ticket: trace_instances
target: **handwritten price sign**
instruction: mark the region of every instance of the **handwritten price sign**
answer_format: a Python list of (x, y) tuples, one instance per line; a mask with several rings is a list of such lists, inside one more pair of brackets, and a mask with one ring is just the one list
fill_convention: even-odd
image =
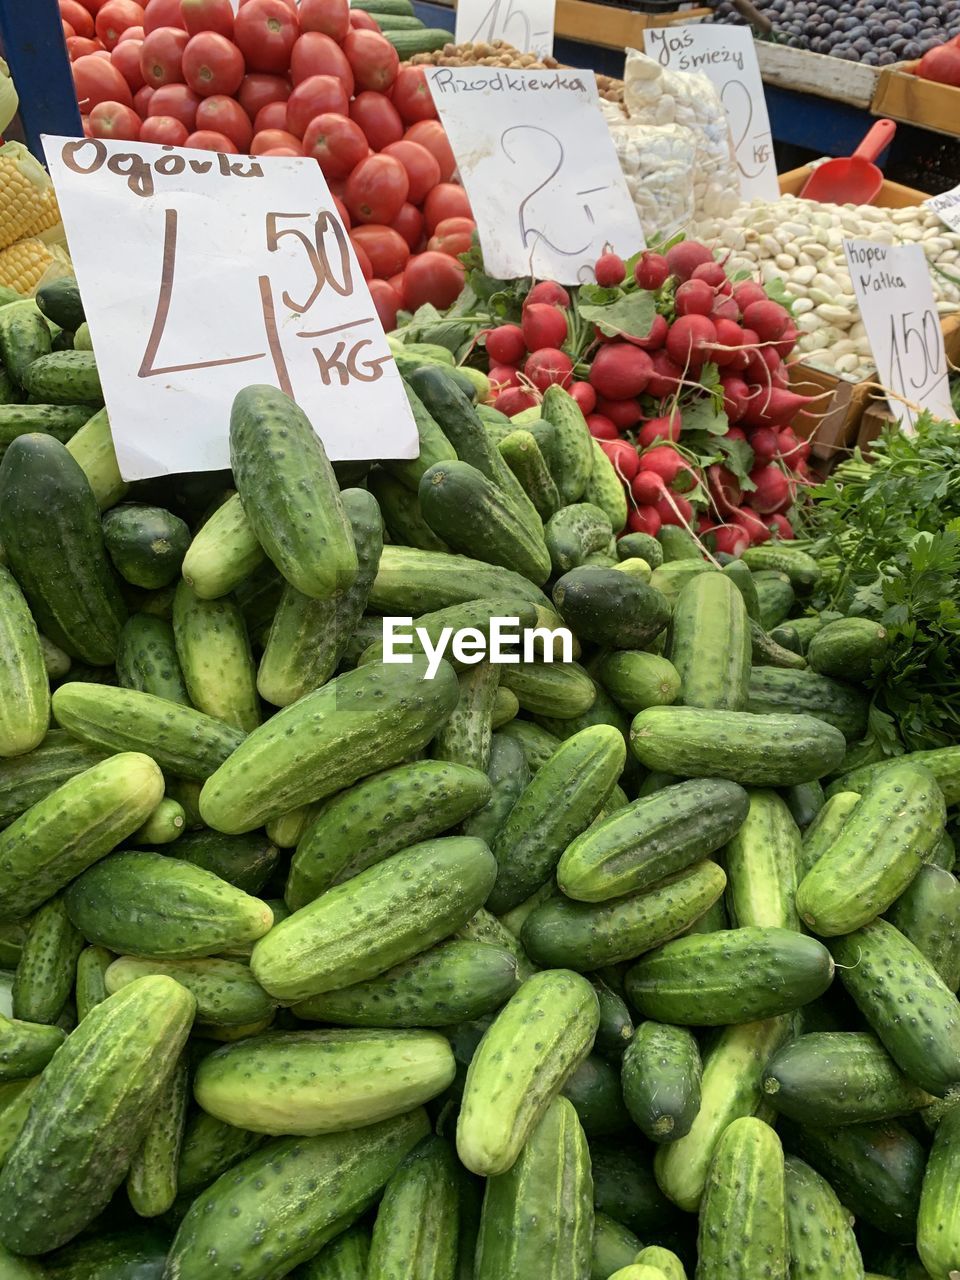
[(936, 416), (952, 420), (954, 416), (949, 393), (949, 371), (928, 268), (922, 248), (916, 244), (889, 246), (867, 240), (846, 240), (844, 248), (854, 288), (880, 378), (887, 390), (890, 409), (904, 430), (913, 432), (919, 410), (927, 409)]
[(929, 198), (924, 203), (926, 207), (932, 210), (949, 229), (955, 232), (960, 232), (960, 185), (946, 192)]
[(228, 424), (233, 397), (245, 385), (270, 382), (294, 398), (308, 415), (332, 460), (416, 457), (418, 448), (416, 427), (372, 300), (320, 169), (310, 160), (275, 157), (250, 158), (145, 144), (47, 136), (44, 143), (89, 321), (121, 472), (125, 479), (229, 467)]
[(625, 258), (644, 245), (642, 230), (600, 108), (595, 76), (589, 71), (517, 71), (484, 67), (460, 68), (426, 68), (430, 89), (452, 146), (476, 218), (487, 272), (501, 279), (535, 276), (573, 285), (583, 280), (607, 242)]
[(555, 0), (457, 0), (456, 11), (455, 38), (458, 43), (471, 42), (491, 42), (500, 38), (522, 52), (536, 54), (540, 59), (553, 53), (555, 10)]
[(743, 199), (778, 199), (779, 191), (771, 130), (761, 74), (752, 35), (749, 29), (723, 25), (707, 26), (699, 25), (646, 29), (643, 33), (645, 53), (663, 66), (679, 72), (695, 72), (705, 75), (717, 90), (727, 115), (740, 177), (740, 188)]

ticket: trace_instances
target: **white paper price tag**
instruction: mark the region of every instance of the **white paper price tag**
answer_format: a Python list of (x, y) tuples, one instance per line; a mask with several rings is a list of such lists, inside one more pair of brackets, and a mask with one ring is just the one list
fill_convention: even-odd
[(246, 385), (265, 382), (281, 388), (305, 410), (332, 460), (416, 457), (417, 430), (372, 300), (318, 165), (300, 158), (234, 156), (146, 144), (46, 136), (43, 141), (91, 331), (121, 473), (125, 479), (229, 467), (229, 414), (234, 395)]
[(555, 11), (555, 0), (457, 0), (455, 28), (456, 43), (473, 42), (491, 42), (498, 39), (504, 40), (522, 53), (534, 53), (541, 58), (553, 54)]
[(467, 68), (427, 67), (427, 77), (441, 120), (448, 134), (477, 223), (486, 271), (501, 279), (535, 276), (573, 285), (584, 279), (607, 242), (625, 258), (644, 246), (641, 228), (601, 110), (593, 71), (525, 71), (480, 67)]
[(777, 199), (780, 194), (770, 125), (762, 79), (753, 38), (750, 29), (717, 24), (708, 26), (696, 24), (675, 27), (649, 28), (643, 32), (645, 53), (663, 66), (679, 72), (696, 72), (706, 76), (717, 90), (727, 114), (740, 178), (741, 193), (745, 199)]
[(954, 419), (949, 392), (949, 375), (942, 330), (936, 307), (927, 263), (922, 248), (916, 244), (889, 246), (869, 240), (844, 240), (844, 248), (853, 285), (881, 382), (888, 390), (889, 407), (903, 429), (912, 432), (919, 412), (925, 409), (942, 418)]
[(934, 212), (949, 229), (955, 232), (960, 232), (960, 184), (958, 186), (942, 194), (931, 197), (924, 201), (925, 205)]

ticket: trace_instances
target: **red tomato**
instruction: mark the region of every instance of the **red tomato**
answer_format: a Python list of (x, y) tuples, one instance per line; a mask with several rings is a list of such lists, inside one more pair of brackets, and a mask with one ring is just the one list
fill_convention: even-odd
[(402, 308), (402, 298), (387, 280), (374, 279), (369, 282), (370, 293), (383, 329), (388, 332), (396, 327), (397, 312)]
[(396, 49), (381, 33), (354, 28), (343, 39), (343, 50), (351, 66), (358, 89), (386, 92), (394, 82), (399, 68), (399, 57)]
[(110, 61), (93, 54), (77, 58), (72, 65), (72, 72), (81, 112), (87, 114), (100, 102), (113, 101), (132, 107), (133, 100), (130, 88), (120, 71)]
[(403, 273), (401, 271), (388, 278), (387, 281), (402, 299), (403, 287)]
[(382, 153), (393, 157), (401, 163), (407, 172), (409, 184), (408, 200), (413, 204), (420, 206), (430, 191), (440, 182), (440, 167), (432, 153), (418, 143), (401, 140), (384, 148)]
[(349, 16), (350, 28), (354, 30), (359, 29), (368, 30), (379, 33), (381, 30), (380, 26), (372, 16), (372, 15), (361, 10), (351, 9)]
[(410, 256), (410, 250), (405, 240), (395, 231), (386, 225), (369, 224), (364, 226), (356, 227), (350, 232), (351, 242), (365, 251), (369, 258), (376, 278), (386, 279), (404, 270)]
[(263, 156), (294, 157), (302, 157), (302, 151), (291, 147), (281, 146), (270, 148), (260, 154)]
[(452, 257), (468, 252), (472, 243), (473, 232), (456, 231), (443, 234), (435, 233), (428, 241), (427, 248), (431, 251), (444, 253)]
[(163, 145), (184, 146), (190, 133), (182, 122), (170, 116), (159, 115), (150, 117), (143, 121), (140, 133), (140, 141)]
[(210, 130), (198, 130), (189, 135), (186, 141), (183, 145), (187, 147), (229, 154), (239, 154), (238, 149), (230, 138), (221, 133)]
[(355, 255), (363, 277), (368, 283), (372, 281), (373, 277), (373, 268), (369, 257), (364, 249), (355, 243), (353, 247)]
[(303, 154), (299, 139), (294, 135), (286, 131), (278, 129), (267, 129), (255, 134), (250, 145), (250, 155), (257, 155), (262, 154), (268, 150), (280, 147), (288, 147), (293, 149), (296, 154)]
[(234, 27), (234, 13), (230, 0), (179, 0), (181, 19), (189, 35), (196, 35), (204, 31), (212, 31), (229, 39), (232, 38)]
[(337, 76), (342, 82), (349, 98), (353, 95), (355, 85), (353, 72), (343, 51), (334, 39), (321, 32), (307, 31), (297, 40), (291, 53), (290, 75), (294, 85), (313, 75), (325, 74)]
[(350, 106), (350, 116), (361, 128), (365, 134), (372, 149), (378, 151), (402, 138), (403, 132), (403, 125), (398, 113), (385, 95), (368, 91), (358, 94)]
[(107, 50), (112, 50), (118, 42), (123, 31), (132, 26), (144, 25), (144, 9), (134, 0), (109, 0), (98, 12), (95, 25), (97, 36)]
[(237, 46), (225, 37), (214, 32), (204, 32), (190, 38), (182, 57), (182, 75), (189, 87), (201, 97), (224, 94), (233, 95), (239, 88), (244, 76), (244, 59)]
[(390, 224), (391, 228), (399, 233), (408, 244), (412, 252), (416, 250), (422, 239), (424, 223), (422, 212), (413, 204), (409, 202), (403, 204), (399, 212)]
[(428, 86), (424, 66), (400, 66), (392, 88), (391, 99), (405, 124), (410, 125), (420, 121), (437, 119), (437, 111)]
[(190, 133), (194, 130), (200, 99), (185, 85), (176, 84), (162, 86), (156, 90), (150, 101), (148, 112), (152, 116), (171, 116), (181, 122)]
[(367, 157), (369, 150), (366, 138), (359, 126), (343, 114), (323, 113), (311, 120), (303, 134), (303, 150), (305, 155), (315, 158), (327, 179), (346, 178), (360, 162)]
[(184, 30), (171, 27), (161, 27), (147, 34), (141, 47), (141, 69), (145, 82), (155, 88), (183, 82), (182, 69), (182, 56), (190, 38)]
[[(104, 49), (101, 45), (94, 53), (94, 56), (110, 61), (110, 52)], [(100, 42), (95, 41), (99, 46)]]
[(94, 56), (102, 47), (98, 40), (77, 36), (69, 36), (65, 41), (67, 49), (71, 62), (75, 62), (82, 58)]
[(476, 228), (476, 224), (471, 217), (457, 216), (442, 220), (437, 224), (433, 234), (441, 236), (448, 234), (463, 233), (472, 234)]
[(351, 220), (348, 211), (342, 201), (337, 195), (333, 197), (337, 213), (344, 227), (348, 232), (351, 228)]
[(419, 143), (432, 153), (437, 160), (440, 167), (442, 183), (449, 182), (456, 169), (456, 161), (442, 124), (435, 120), (415, 122), (404, 134), (404, 139)]
[(88, 118), (91, 135), (99, 138), (136, 141), (140, 138), (141, 120), (133, 108), (116, 102), (102, 102), (93, 107)]
[(297, 13), (280, 0), (249, 0), (238, 13), (235, 20), (234, 39), (251, 71), (285, 73), (289, 68), (292, 49), (300, 33)]
[(183, 22), (180, 11), (179, 0), (147, 0), (143, 23), (145, 35), (162, 27), (183, 28)]
[(81, 115), (81, 124), (84, 137), (91, 137), (93, 136), (90, 129), (89, 117), (85, 115)]
[(403, 292), (405, 308), (414, 311), (428, 301), (440, 309), (445, 309), (454, 302), (462, 290), (466, 271), (457, 260), (441, 253), (428, 251), (412, 258), (404, 270), (404, 288)]
[(289, 97), (291, 86), (284, 77), (258, 73), (245, 75), (237, 95), (241, 106), (250, 118), (254, 119), (261, 108), (271, 102), (284, 101)]
[(88, 38), (93, 38), (95, 33), (94, 21), (89, 11), (76, 0), (59, 0), (59, 10), (61, 19), (67, 22), (73, 30), (69, 33)]
[(70, 23), (62, 19), (61, 22), (61, 27), (65, 42), (69, 39), (76, 38), (75, 32)]
[(349, 0), (301, 0), (299, 15), (301, 31), (305, 32), (316, 31), (327, 35), (338, 42), (342, 41), (350, 29), (349, 13), (350, 15)]
[(262, 107), (256, 116), (253, 127), (254, 134), (267, 130), (278, 130), (287, 131), (286, 108), (286, 102), (273, 102)]
[(240, 104), (234, 99), (226, 95), (213, 95), (204, 99), (197, 108), (196, 123), (198, 131), (213, 131), (226, 136), (240, 152), (246, 152), (253, 138), (253, 126)]
[(429, 192), (424, 205), (424, 211), (428, 233), (432, 235), (440, 222), (453, 217), (465, 217), (472, 218), (472, 213), (464, 187), (451, 183), (440, 183)]
[(352, 216), (357, 222), (387, 225), (396, 217), (407, 198), (409, 183), (406, 172), (398, 160), (384, 155), (374, 155), (366, 158), (359, 163), (348, 178), (345, 193), (345, 202)]
[(149, 105), (156, 90), (149, 86), (143, 86), (133, 95), (133, 106), (143, 121), (147, 118)]
[(95, 15), (105, 2), (106, 4), (106, 0), (82, 0), (84, 6), (91, 14)]
[(140, 46), (143, 42), (131, 41), (125, 41), (117, 44), (111, 53), (111, 62), (121, 73), (131, 89), (134, 93), (144, 86), (144, 80), (140, 66)]
[(290, 132), (302, 137), (307, 127), (316, 116), (331, 113), (345, 116), (349, 108), (349, 100), (342, 83), (337, 77), (330, 75), (316, 75), (307, 78), (295, 86), (286, 105), (287, 113), (287, 126)]
[(133, 26), (124, 30), (120, 37), (118, 44), (119, 45), (131, 40), (141, 43), (145, 37), (145, 29), (141, 26)]

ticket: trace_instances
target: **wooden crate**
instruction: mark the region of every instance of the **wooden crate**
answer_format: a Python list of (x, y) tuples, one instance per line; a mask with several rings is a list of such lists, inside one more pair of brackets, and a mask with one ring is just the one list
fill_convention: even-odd
[(586, 0), (557, 0), (555, 16), (555, 36), (622, 51), (627, 48), (643, 49), (643, 31), (646, 29), (700, 21), (712, 12), (707, 8), (694, 8), (658, 14), (641, 13), (608, 5), (590, 3)]
[(869, 108), (876, 92), (881, 69), (839, 59), (758, 39), (756, 49), (763, 80), (779, 87), (815, 95), (861, 108)]
[(960, 89), (919, 78), (910, 72), (919, 64), (915, 60), (882, 69), (871, 105), (872, 114), (888, 117), (955, 137), (960, 137)]

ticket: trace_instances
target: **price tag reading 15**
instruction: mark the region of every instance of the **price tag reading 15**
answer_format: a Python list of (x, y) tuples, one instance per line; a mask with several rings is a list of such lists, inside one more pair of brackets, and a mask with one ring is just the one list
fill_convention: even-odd
[(89, 322), (121, 472), (125, 479), (229, 467), (228, 423), (232, 400), (240, 388), (258, 382), (278, 386), (304, 409), (332, 459), (416, 457), (418, 434), (376, 311), (319, 166), (305, 159), (239, 157), (155, 145), (46, 137), (44, 141)]
[(522, 53), (534, 53), (540, 58), (552, 55), (554, 36), (555, 0), (457, 0), (456, 11), (455, 39), (457, 43), (491, 42), (498, 39), (504, 40)]

